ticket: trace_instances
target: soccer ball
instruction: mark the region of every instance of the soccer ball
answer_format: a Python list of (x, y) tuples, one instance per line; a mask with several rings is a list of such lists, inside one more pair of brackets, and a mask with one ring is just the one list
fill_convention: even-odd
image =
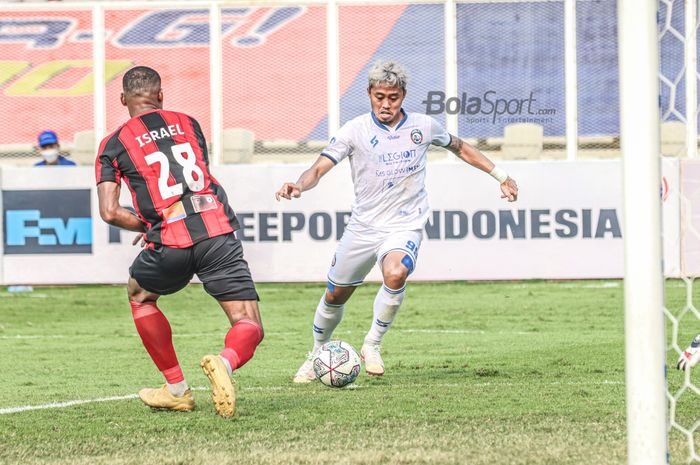
[(342, 341), (331, 341), (326, 343), (319, 348), (313, 361), (313, 366), (317, 379), (322, 383), (328, 386), (340, 388), (352, 383), (357, 377), (360, 371), (360, 357), (354, 348), (346, 342)]

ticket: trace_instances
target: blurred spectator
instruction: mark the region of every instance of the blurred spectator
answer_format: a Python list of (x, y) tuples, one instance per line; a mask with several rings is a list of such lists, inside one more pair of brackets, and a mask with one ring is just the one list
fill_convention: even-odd
[(38, 144), (40, 153), (43, 159), (42, 161), (36, 163), (34, 166), (76, 166), (76, 163), (60, 155), (60, 147), (57, 135), (54, 131), (47, 130), (40, 133), (38, 137)]

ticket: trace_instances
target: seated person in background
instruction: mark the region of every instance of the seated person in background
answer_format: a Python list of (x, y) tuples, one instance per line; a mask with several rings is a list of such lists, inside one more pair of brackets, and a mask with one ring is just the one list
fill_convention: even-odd
[(42, 156), (43, 160), (36, 163), (34, 166), (76, 166), (76, 163), (68, 159), (60, 154), (60, 147), (56, 133), (50, 130), (47, 130), (40, 133), (38, 137), (38, 144), (40, 153)]

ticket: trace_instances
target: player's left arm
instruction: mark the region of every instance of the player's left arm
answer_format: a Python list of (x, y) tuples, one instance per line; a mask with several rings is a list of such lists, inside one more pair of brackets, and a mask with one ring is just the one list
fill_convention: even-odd
[(501, 198), (506, 198), (510, 202), (516, 201), (518, 196), (518, 190), (517, 183), (500, 168), (496, 167), (492, 161), (477, 149), (458, 137), (450, 134), (450, 143), (446, 148), (458, 157), (469, 164), (491, 175), (499, 181), (502, 193)]
[(120, 186), (117, 182), (106, 181), (98, 184), (97, 189), (100, 215), (105, 222), (111, 225), (128, 230), (142, 233), (147, 231), (146, 225), (133, 213), (119, 204), (120, 190)]

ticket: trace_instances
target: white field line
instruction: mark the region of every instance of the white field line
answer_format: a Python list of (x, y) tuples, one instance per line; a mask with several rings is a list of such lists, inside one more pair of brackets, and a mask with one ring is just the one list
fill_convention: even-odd
[[(515, 335), (527, 335), (540, 334), (539, 332), (529, 331), (491, 331), (472, 329), (404, 329), (394, 328), (391, 333), (412, 333), (435, 334), (497, 334), (506, 335), (510, 334)], [(99, 334), (78, 334), (74, 335), (0, 335), (0, 340), (51, 339), (73, 339), (83, 337), (97, 337), (101, 338), (108, 337), (113, 337), (117, 338), (124, 337), (138, 337), (138, 334), (118, 335), (113, 335), (107, 336)], [(200, 333), (180, 333), (174, 332), (173, 338), (187, 338), (202, 337), (219, 336), (224, 333), (218, 332)], [(281, 336), (296, 335), (300, 332), (290, 331), (284, 331), (282, 332), (265, 332), (266, 336)], [(343, 330), (335, 332), (337, 334), (353, 334), (352, 330)]]
[[(62, 409), (80, 405), (112, 401), (130, 400), (139, 398), (137, 394), (131, 394), (127, 395), (103, 397), (91, 399), (75, 400), (60, 402), (54, 402), (45, 404), (0, 408), (0, 415), (3, 415), (30, 411), (50, 409)], [(458, 383), (428, 384), (393, 385), (390, 389), (402, 388), (415, 389), (416, 387), (431, 388), (458, 388), (462, 389), (472, 387), (509, 387), (527, 384), (529, 385), (532, 383), (492, 382), (487, 382), (483, 383), (463, 384)], [(238, 389), (243, 392), (268, 392), (291, 391), (299, 392), (304, 387), (296, 386), (259, 386)], [(624, 381), (616, 381), (605, 380), (598, 382), (586, 382), (582, 383), (572, 382), (552, 382), (546, 384), (552, 386), (562, 385), (567, 386), (615, 386), (624, 385)], [(352, 384), (345, 389), (361, 389), (367, 387), (362, 385)], [(202, 387), (192, 387), (191, 389), (197, 391), (208, 391), (210, 388)]]

